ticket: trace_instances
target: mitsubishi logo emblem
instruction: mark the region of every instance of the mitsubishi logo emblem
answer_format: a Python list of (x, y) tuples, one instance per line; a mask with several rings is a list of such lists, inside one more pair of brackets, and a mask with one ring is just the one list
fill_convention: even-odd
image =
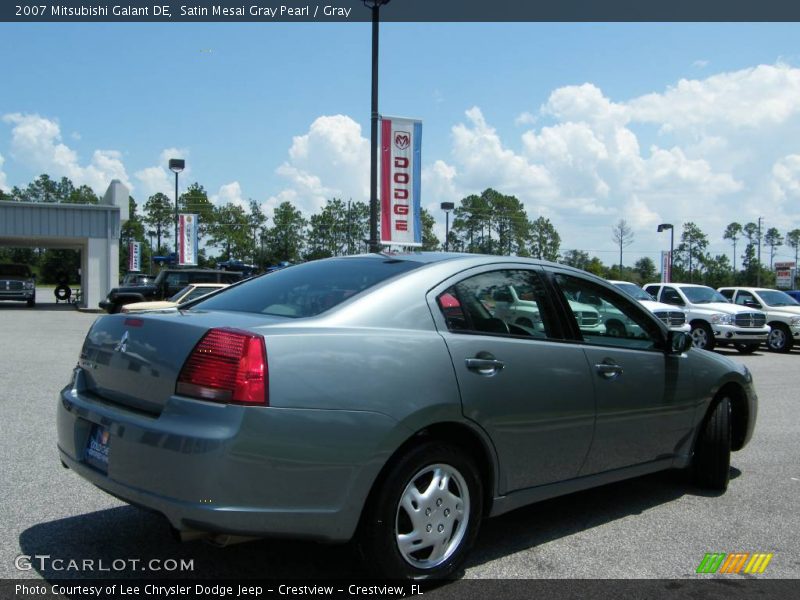
[(125, 331), (122, 337), (119, 342), (116, 346), (114, 350), (120, 352), (125, 353), (127, 350), (127, 344), (129, 336), (129, 332)]

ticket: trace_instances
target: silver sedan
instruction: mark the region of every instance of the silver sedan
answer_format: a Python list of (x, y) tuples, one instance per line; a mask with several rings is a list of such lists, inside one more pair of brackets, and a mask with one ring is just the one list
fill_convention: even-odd
[[(159, 511), (183, 538), (212, 537), (224, 542), (240, 537), (279, 536), (343, 542), (355, 537), (370, 565), (381, 575), (406, 578), (446, 577), (456, 571), (476, 537), (482, 520), (540, 500), (664, 469), (687, 468), (698, 484), (723, 491), (728, 484), (730, 452), (745, 447), (753, 432), (758, 404), (749, 371), (728, 358), (692, 348), (687, 334), (670, 330), (633, 299), (596, 277), (562, 265), (521, 258), (447, 254), (375, 254), (311, 262), (259, 277), (184, 306), (175, 313), (100, 316), (89, 331), (69, 384), (61, 391), (58, 407), (58, 446), (63, 464), (113, 496)], [(636, 324), (635, 335), (615, 336), (576, 317), (570, 297), (596, 296)], [(523, 290), (536, 322), (506, 321), (498, 304), (508, 289)]]

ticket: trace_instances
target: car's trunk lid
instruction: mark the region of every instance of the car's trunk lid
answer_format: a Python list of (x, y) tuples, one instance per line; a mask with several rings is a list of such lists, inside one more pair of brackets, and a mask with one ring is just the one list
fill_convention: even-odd
[(153, 414), (159, 414), (175, 391), (176, 381), (186, 359), (206, 332), (215, 327), (250, 329), (286, 321), (281, 318), (222, 312), (181, 312), (168, 314), (111, 315), (99, 318), (88, 333), (81, 352), (79, 364), (84, 373), (87, 391), (106, 401)]

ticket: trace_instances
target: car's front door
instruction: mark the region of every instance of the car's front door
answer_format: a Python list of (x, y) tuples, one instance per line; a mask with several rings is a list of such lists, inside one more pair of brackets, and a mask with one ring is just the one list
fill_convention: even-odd
[[(494, 444), (500, 464), (499, 491), (505, 493), (576, 477), (590, 447), (594, 422), (594, 392), (587, 362), (581, 346), (563, 341), (563, 324), (538, 270), (516, 267), (475, 270), (446, 282), (428, 295), (438, 327), (451, 355), (461, 393), (464, 414), (485, 430)], [(509, 285), (527, 309), (526, 319), (507, 309)]]
[(566, 298), (595, 295), (637, 326), (627, 328), (625, 337), (611, 331), (601, 332), (580, 329), (576, 321), (573, 328), (590, 365), (597, 402), (597, 417), (593, 445), (580, 475), (587, 475), (671, 457), (684, 451), (690, 441), (691, 427), (695, 406), (692, 400), (692, 382), (689, 364), (684, 355), (670, 355), (664, 352), (665, 332), (655, 318), (630, 298), (573, 273), (553, 269), (553, 281)]

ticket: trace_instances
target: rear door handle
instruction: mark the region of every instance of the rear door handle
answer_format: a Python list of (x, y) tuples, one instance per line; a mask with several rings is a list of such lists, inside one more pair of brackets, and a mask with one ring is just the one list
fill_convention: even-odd
[(619, 365), (615, 363), (611, 362), (605, 362), (601, 363), (595, 364), (595, 368), (598, 373), (601, 376), (607, 379), (615, 379), (623, 373), (623, 368)]

